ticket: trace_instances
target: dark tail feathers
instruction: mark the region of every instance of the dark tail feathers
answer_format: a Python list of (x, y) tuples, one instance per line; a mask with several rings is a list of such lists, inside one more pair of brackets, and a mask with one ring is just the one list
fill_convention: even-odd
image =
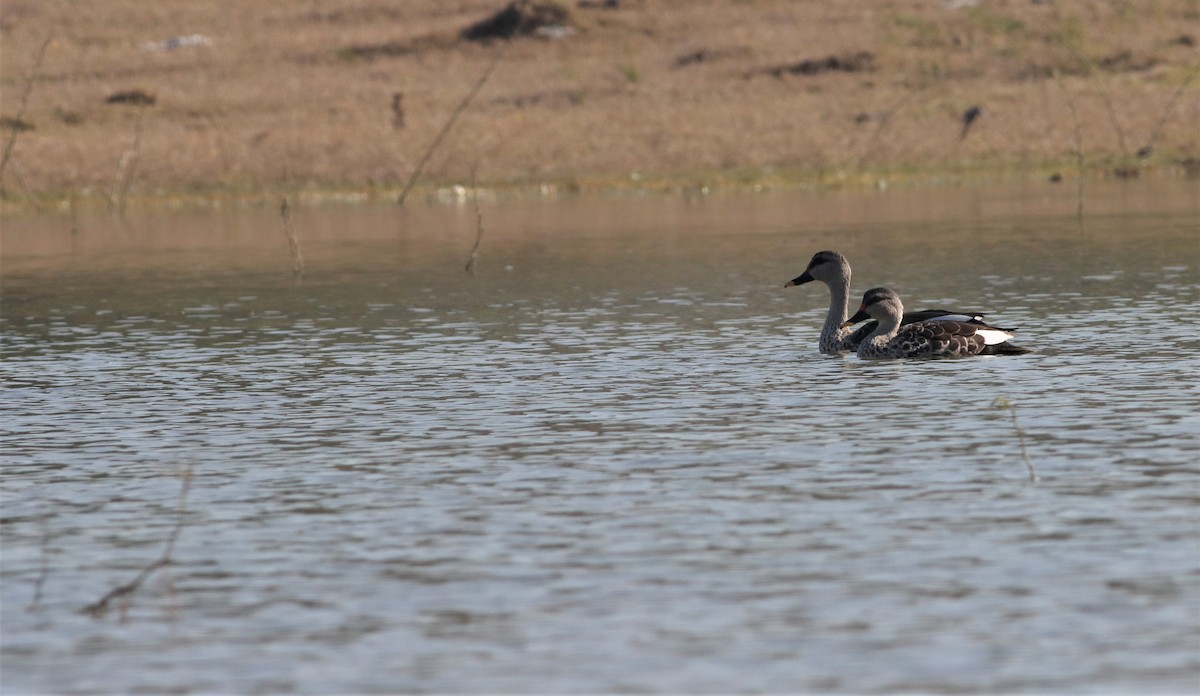
[(1007, 342), (985, 346), (984, 350), (979, 354), (984, 355), (1018, 355), (1031, 353), (1032, 350)]

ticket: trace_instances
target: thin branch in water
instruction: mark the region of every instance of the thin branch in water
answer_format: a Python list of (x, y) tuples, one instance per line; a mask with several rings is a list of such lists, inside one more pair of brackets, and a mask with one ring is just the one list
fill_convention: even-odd
[(46, 212), (45, 206), (38, 200), (25, 181), (20, 169), (20, 165), (15, 160), (10, 163), (13, 176), (20, 188), (21, 195), (34, 209), (40, 213)]
[(479, 198), (475, 175), (476, 167), (472, 167), (471, 178), (470, 182), (474, 209), (476, 216), (476, 237), (469, 257), (465, 267), (467, 273), (474, 274), (483, 235), (483, 218), (479, 203)]
[(77, 191), (72, 189), (69, 196), (68, 203), (70, 218), (70, 232), (72, 236), (77, 235), (80, 230), (77, 200)]
[(1118, 139), (1118, 144), (1123, 157), (1127, 160), (1131, 159), (1124, 130), (1117, 116), (1109, 91), (1103, 83), (1095, 77), (1096, 73), (1092, 69), (1092, 61), (1085, 57), (1075, 45), (1064, 41), (1063, 43), (1079, 63), (1087, 68), (1087, 73), (1095, 86), (1107, 113)]
[(118, 176), (110, 196), (110, 205), (120, 214), (124, 213), (127, 195), (136, 167), (139, 151), (142, 132), (143, 116), (140, 110), (135, 116), (133, 137), (130, 145), (123, 153), (118, 165)]
[(1138, 151), (1140, 156), (1149, 156), (1152, 151), (1163, 126), (1170, 113), (1189, 85), (1200, 73), (1200, 65), (1197, 65), (1185, 78), (1176, 91), (1160, 115), (1152, 129), (1151, 133), (1146, 145)]
[(872, 155), (876, 144), (889, 124), (894, 114), (919, 93), (922, 89), (916, 89), (906, 93), (889, 108), (885, 109), (878, 118), (878, 123), (856, 165), (856, 169), (862, 169), (868, 157)]
[(217, 146), (217, 150), (222, 173), (229, 172), (230, 168), (225, 136), (225, 132), (218, 123), (214, 114), (209, 112), (204, 115), (205, 119), (208, 123), (210, 131), (215, 135)]
[(145, 567), (130, 581), (114, 588), (99, 600), (82, 608), (80, 613), (85, 613), (100, 619), (107, 613), (110, 603), (115, 599), (132, 595), (153, 572), (172, 563), (172, 555), (175, 544), (182, 531), (185, 522), (187, 510), (187, 498), (193, 475), (193, 466), (189, 463), (180, 474), (182, 480), (177, 507), (176, 523), (167, 539), (160, 557)]
[(1068, 107), (1074, 125), (1075, 148), (1077, 163), (1077, 177), (1078, 181), (1077, 198), (1077, 219), (1082, 227), (1084, 204), (1084, 155), (1082, 127), (1075, 104), (1073, 96), (1066, 86), (1058, 72), (1054, 71), (1052, 76), (1056, 83), (1063, 92), (1066, 98)]
[(1036, 473), (1027, 451), (1024, 434), (1017, 421), (1016, 408), (1014, 404), (1005, 396), (997, 396), (992, 403), (993, 408), (1008, 410), (1009, 411), (1014, 429), (1018, 437), (1021, 454), (1026, 465), (1029, 475), (1030, 482), (1036, 482), (1040, 479)]
[(9, 136), (0, 159), (0, 191), (3, 191), (3, 179), (14, 150), (18, 134), (22, 129), (23, 117), (27, 107), (28, 100), (31, 94), (47, 49), (52, 42), (52, 38), (46, 38), (38, 50), (32, 67), (27, 75), (26, 80), (16, 113), (11, 123)]
[(397, 201), (397, 205), (403, 205), (408, 195), (431, 156), (448, 134), (456, 121), (469, 105), (493, 73), (509, 44), (505, 42), (497, 50), (490, 64), (463, 100), (452, 113), (443, 127), (424, 154), (409, 178)]
[(29, 612), (37, 612), (40, 608), (44, 585), (49, 573), (49, 542), (50, 538), (48, 520), (48, 515), (43, 515), (39, 518), (40, 536), (40, 555), (39, 572), (34, 584), (34, 594), (30, 604), (25, 608)]
[(1127, 143), (1124, 130), (1120, 123), (1108, 91), (1104, 85), (1093, 79), (1097, 84), (1101, 100), (1105, 108), (1118, 139), (1118, 144), (1124, 159), (1127, 160), (1131, 159), (1130, 152)]
[(284, 232), (288, 242), (289, 251), (292, 262), (293, 276), (298, 281), (302, 280), (305, 273), (305, 265), (298, 236), (292, 223), (289, 204), (286, 195), (282, 200), (280, 211)]

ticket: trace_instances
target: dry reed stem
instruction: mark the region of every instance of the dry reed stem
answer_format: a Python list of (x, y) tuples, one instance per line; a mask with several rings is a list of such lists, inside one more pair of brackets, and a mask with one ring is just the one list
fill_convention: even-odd
[(1110, 121), (1116, 133), (1119, 147), (1123, 156), (1126, 160), (1130, 159), (1130, 154), (1125, 136), (1124, 129), (1121, 125), (1117, 116), (1107, 89), (1102, 85), (1098, 85), (1098, 90)]
[(12, 155), (18, 135), (21, 130), (21, 125), (33, 87), (48, 47), (53, 40), (46, 37), (37, 52), (34, 63), (26, 77), (24, 88), (18, 104), (18, 108), (11, 124), (9, 137), (5, 145), (2, 157), (0, 157), (0, 191), (3, 191), (3, 179)]
[(1152, 150), (1163, 126), (1174, 107), (1192, 81), (1200, 72), (1200, 64), (1197, 64), (1187, 75), (1169, 101), (1152, 128), (1150, 136), (1143, 150), (1147, 151), (1147, 155)]
[(884, 130), (891, 120), (894, 114), (919, 93), (922, 89), (914, 89), (906, 94), (898, 100), (889, 108), (884, 110), (879, 118), (879, 122), (867, 143), (862, 154), (859, 158), (855, 168), (862, 170), (867, 159), (873, 152), (876, 144), (882, 135)]
[(209, 125), (210, 130), (214, 133), (217, 145), (217, 151), (220, 162), (221, 172), (228, 172), (230, 169), (230, 161), (227, 152), (225, 132), (218, 123), (214, 115), (210, 112), (205, 114), (204, 116)]
[(292, 222), (289, 203), (286, 195), (281, 202), (280, 213), (285, 235), (287, 239), (292, 264), (293, 276), (298, 281), (302, 280), (305, 273), (305, 265), (299, 239)]
[(40, 551), (39, 572), (34, 584), (34, 593), (31, 602), (25, 609), (29, 612), (37, 612), (40, 608), (44, 585), (49, 573), (49, 526), (47, 520), (48, 515), (42, 515), (39, 520), (39, 525), (41, 533), (40, 540)]
[(37, 212), (42, 213), (46, 212), (45, 206), (37, 200), (36, 196), (30, 189), (20, 171), (20, 167), (15, 160), (11, 164), (13, 174), (20, 188), (21, 195)]
[(1025, 440), (1024, 433), (1017, 422), (1016, 409), (1015, 405), (1005, 396), (998, 396), (993, 400), (992, 407), (1000, 409), (1004, 409), (1009, 411), (1014, 429), (1018, 437), (1021, 453), (1029, 474), (1029, 480), (1032, 482), (1038, 482), (1039, 478), (1028, 455)]
[(476, 215), (476, 235), (472, 249), (465, 267), (465, 271), (473, 275), (477, 264), (478, 254), (480, 248), (483, 235), (483, 218), (479, 202), (478, 190), (476, 187), (476, 167), (472, 167), (471, 182), (470, 180), (473, 204)]
[(506, 40), (497, 50), (491, 62), (463, 100), (452, 113), (443, 127), (434, 139), (418, 163), (399, 196), (397, 201), (397, 205), (403, 205), (409, 192), (415, 184), (425, 166), (434, 152), (448, 134), (459, 117), (466, 109), (493, 73), (506, 49), (510, 44)]
[(130, 144), (123, 153), (118, 165), (118, 174), (109, 200), (110, 206), (120, 214), (124, 213), (128, 192), (136, 167), (140, 146), (143, 128), (143, 114), (139, 111), (135, 116), (133, 137)]
[(1072, 118), (1074, 131), (1078, 186), (1077, 193), (1077, 219), (1081, 226), (1083, 221), (1084, 201), (1084, 156), (1082, 127), (1073, 97), (1057, 71), (1052, 71), (1052, 77), (1066, 97), (1068, 108)]
[(1075, 45), (1064, 42), (1064, 44), (1078, 61), (1088, 69), (1091, 81), (1096, 88), (1111, 124), (1116, 134), (1119, 148), (1124, 159), (1128, 161), (1131, 157), (1124, 129), (1120, 122), (1111, 98), (1110, 92), (1106, 85), (1095, 77), (1096, 73), (1091, 70), (1093, 62), (1083, 56)]
[(70, 232), (73, 236), (79, 233), (80, 229), (79, 222), (78, 205), (76, 192), (73, 189), (67, 201), (68, 206), (70, 223)]
[[(1124, 129), (1119, 120), (1108, 89), (1104, 83), (1095, 77), (1094, 71), (1091, 75), (1091, 81), (1098, 92), (1110, 122), (1116, 134), (1121, 154), (1127, 160), (1131, 158)], [(1071, 49), (1080, 61), (1086, 64), (1085, 60), (1072, 45)]]
[(114, 588), (99, 600), (82, 608), (80, 611), (100, 619), (106, 614), (112, 600), (132, 595), (154, 571), (172, 563), (172, 555), (174, 546), (183, 529), (187, 510), (187, 498), (193, 476), (193, 466), (190, 464), (185, 467), (180, 475), (182, 480), (177, 507), (176, 523), (166, 541), (160, 557), (145, 567), (130, 581)]

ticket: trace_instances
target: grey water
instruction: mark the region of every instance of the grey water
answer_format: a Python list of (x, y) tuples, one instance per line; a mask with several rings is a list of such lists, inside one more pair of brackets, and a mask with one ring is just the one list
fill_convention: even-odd
[[(275, 207), (13, 217), (3, 222), (0, 576), (0, 685), (4, 693), (789, 692), (1194, 692), (1200, 688), (1200, 343), (1195, 317), (1200, 273), (1200, 205), (1194, 180), (1090, 185), (1081, 224), (1073, 188), (1038, 185), (853, 193), (773, 193), (409, 206), (323, 204), (293, 207), (307, 273), (296, 283)], [(895, 288), (912, 308), (974, 309), (1017, 332), (1029, 356), (873, 363), (816, 352), (829, 295), (820, 284), (783, 288), (816, 251), (829, 248), (850, 257), (856, 293), (880, 284)], [(94, 613), (83, 610), (148, 569), (139, 586)], [(463, 269), (483, 220), (475, 272)]]

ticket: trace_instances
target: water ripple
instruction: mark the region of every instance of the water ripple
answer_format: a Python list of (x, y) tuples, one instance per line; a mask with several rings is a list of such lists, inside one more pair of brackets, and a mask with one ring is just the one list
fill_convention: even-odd
[[(731, 274), (707, 274), (709, 258), (659, 258), (620, 271), (584, 260), (546, 272), (544, 288), (505, 274), (481, 280), (488, 292), (411, 269), (411, 280), (357, 266), (298, 288), (233, 277), (188, 291), (163, 278), (132, 292), (122, 277), (100, 274), (59, 289), (52, 277), (9, 275), (3, 327), (3, 662), (6, 688), (37, 691), (144, 690), (325, 692), (466, 691), (1020, 691), (1175, 690), (1194, 685), (1200, 651), (1200, 569), (1195, 552), (1200, 452), (1196, 340), (1189, 328), (1161, 322), (1194, 308), (1197, 268), (1096, 243), (1072, 287), (1050, 259), (1024, 276), (986, 275), (987, 299), (1037, 352), (1025, 358), (878, 364), (815, 354), (824, 295), (782, 295), (745, 282), (775, 251), (779, 238), (742, 236), (716, 248)], [(157, 558), (178, 519), (184, 523), (171, 563), (117, 610), (122, 620), (95, 620), (77, 611)], [(895, 279), (922, 302), (944, 293), (917, 273)], [(1028, 483), (1013, 414), (1041, 481)], [(178, 509), (181, 472), (193, 474), (182, 519)], [(1013, 413), (991, 406), (998, 395), (1016, 404)]]

